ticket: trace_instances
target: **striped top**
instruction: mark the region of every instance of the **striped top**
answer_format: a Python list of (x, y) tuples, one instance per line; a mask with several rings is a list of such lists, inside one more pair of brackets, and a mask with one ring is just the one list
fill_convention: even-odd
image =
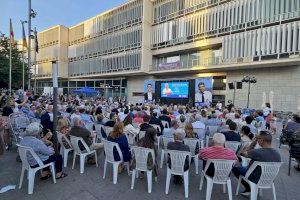
[(205, 160), (212, 159), (219, 159), (234, 160), (238, 160), (236, 155), (235, 152), (230, 149), (219, 146), (211, 146), (213, 147), (208, 147), (201, 150), (199, 154), (199, 159)]

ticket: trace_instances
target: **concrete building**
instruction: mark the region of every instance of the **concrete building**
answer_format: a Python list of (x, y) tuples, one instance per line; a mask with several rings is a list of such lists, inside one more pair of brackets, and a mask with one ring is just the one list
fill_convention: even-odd
[[(273, 99), (273, 110), (293, 111), (298, 108), (300, 89), (300, 0), (132, 0), (69, 28), (59, 25), (38, 33), (39, 45), (40, 50), (37, 56), (37, 88), (40, 92), (44, 86), (51, 86), (51, 61), (57, 60), (59, 67), (59, 85), (64, 88), (64, 92), (70, 92), (77, 88), (88, 86), (103, 90), (105, 96), (126, 96), (130, 102), (138, 102), (143, 101), (144, 81), (148, 79), (161, 80), (188, 80), (200, 77), (213, 77), (213, 102), (219, 101), (226, 102), (233, 99), (233, 92), (226, 83), (240, 81), (245, 74), (257, 77), (257, 83), (251, 85), (250, 102), (250, 107), (260, 108), (263, 102), (263, 94), (266, 93), (266, 101)], [(239, 107), (246, 107), (248, 89), (247, 84), (243, 84), (243, 89), (236, 91), (236, 99), (235, 104)]]

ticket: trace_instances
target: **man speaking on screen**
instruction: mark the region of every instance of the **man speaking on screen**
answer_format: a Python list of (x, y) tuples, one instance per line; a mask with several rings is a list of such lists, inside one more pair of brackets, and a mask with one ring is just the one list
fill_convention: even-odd
[(149, 102), (154, 100), (155, 98), (155, 94), (153, 93), (153, 89), (152, 84), (148, 83), (150, 84), (147, 84), (147, 91), (148, 92), (144, 93), (144, 97), (145, 101)]
[(200, 82), (198, 85), (198, 91), (195, 95), (195, 101), (196, 105), (202, 106), (203, 107), (210, 106), (212, 102), (212, 93), (210, 91), (206, 91), (205, 85), (204, 82)]

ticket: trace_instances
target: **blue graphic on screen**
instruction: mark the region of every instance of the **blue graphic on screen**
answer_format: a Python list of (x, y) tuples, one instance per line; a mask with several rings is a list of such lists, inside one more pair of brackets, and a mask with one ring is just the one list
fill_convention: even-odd
[(166, 98), (188, 98), (189, 92), (189, 82), (168, 82), (166, 83), (161, 83), (161, 97)]

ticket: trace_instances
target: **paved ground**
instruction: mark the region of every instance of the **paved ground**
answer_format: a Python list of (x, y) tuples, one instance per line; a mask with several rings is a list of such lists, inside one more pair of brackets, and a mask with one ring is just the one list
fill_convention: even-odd
[[(34, 192), (31, 196), (27, 194), (27, 180), (24, 179), (23, 188), (9, 191), (0, 195), (0, 200), (21, 200), (26, 199), (35, 200), (94, 200), (98, 199), (105, 200), (122, 200), (133, 199), (137, 200), (142, 199), (148, 200), (161, 199), (184, 199), (184, 186), (176, 186), (171, 183), (170, 190), (168, 195), (164, 194), (165, 187), (166, 171), (166, 167), (159, 171), (159, 178), (157, 183), (153, 182), (153, 189), (151, 194), (147, 194), (147, 188), (146, 179), (137, 179), (134, 190), (130, 189), (131, 178), (125, 173), (119, 174), (118, 184), (113, 185), (112, 180), (112, 170), (109, 166), (107, 173), (107, 178), (103, 181), (103, 153), (100, 157), (99, 167), (86, 165), (84, 174), (79, 174), (79, 159), (73, 171), (71, 168), (71, 157), (69, 157), (68, 167), (65, 170), (69, 176), (63, 180), (58, 180), (56, 184), (52, 183), (51, 179), (44, 181), (40, 181), (38, 177), (35, 179)], [(277, 199), (282, 200), (297, 200), (300, 196), (299, 183), (300, 185), (300, 173), (296, 171), (292, 168), (291, 173), (291, 177), (287, 176), (288, 168), (288, 150), (283, 147), (279, 150), (282, 155), (284, 163), (281, 168), (280, 173), (275, 182), (277, 194)], [(21, 168), (21, 164), (15, 161), (17, 154), (15, 149), (0, 157), (0, 188), (5, 185), (12, 184), (18, 184)], [(199, 187), (200, 175), (194, 174), (194, 165), (190, 173), (189, 194), (189, 199), (205, 199), (206, 187), (205, 181), (203, 191), (199, 191)], [(214, 185), (212, 199), (228, 199), (227, 194), (223, 194), (221, 186)], [(272, 194), (271, 190), (264, 190), (263, 195), (260, 199), (272, 199)], [(233, 193), (235, 193), (237, 182), (236, 178), (232, 176), (232, 183)], [(248, 199), (244, 197), (233, 195), (233, 199)], [(277, 141), (273, 144), (276, 145)]]

